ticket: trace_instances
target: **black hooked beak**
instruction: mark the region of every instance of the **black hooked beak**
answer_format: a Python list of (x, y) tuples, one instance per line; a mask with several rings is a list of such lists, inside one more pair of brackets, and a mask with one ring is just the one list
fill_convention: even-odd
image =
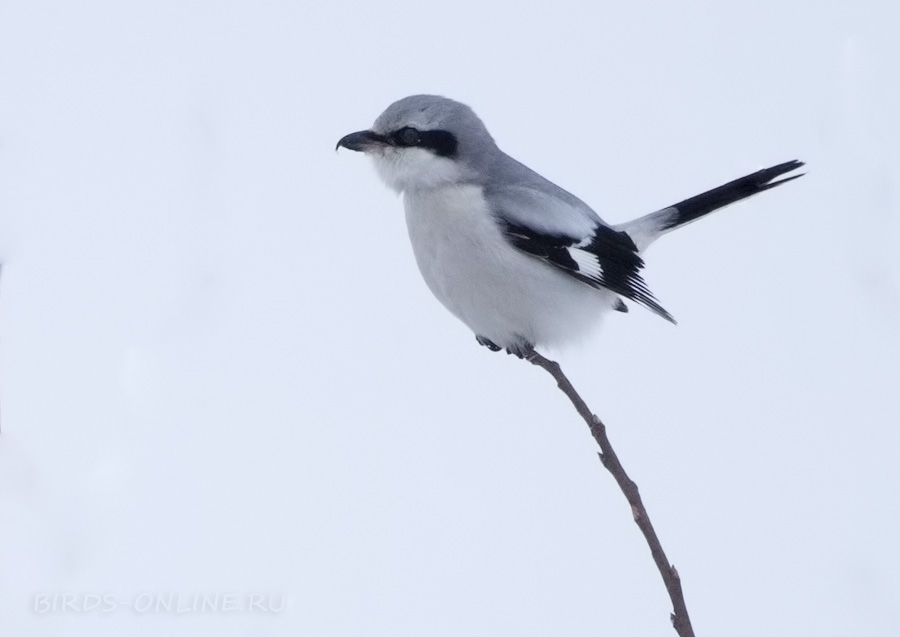
[(372, 131), (367, 130), (352, 133), (345, 136), (338, 141), (335, 150), (344, 147), (350, 150), (364, 152), (372, 146), (388, 144), (388, 138)]

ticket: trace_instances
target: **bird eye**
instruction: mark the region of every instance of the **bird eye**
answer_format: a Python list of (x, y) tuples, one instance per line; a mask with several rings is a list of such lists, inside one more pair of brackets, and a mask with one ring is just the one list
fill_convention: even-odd
[(419, 131), (411, 127), (405, 127), (397, 132), (396, 137), (400, 144), (406, 146), (414, 146), (420, 143), (421, 139)]

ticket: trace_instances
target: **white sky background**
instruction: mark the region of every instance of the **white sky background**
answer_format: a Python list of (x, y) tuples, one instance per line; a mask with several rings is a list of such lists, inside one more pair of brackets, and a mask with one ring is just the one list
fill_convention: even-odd
[[(505, 150), (587, 201), (609, 222), (624, 221), (769, 165), (796, 158), (809, 162), (806, 178), (723, 211), (665, 239), (649, 253), (646, 280), (680, 324), (676, 328), (640, 309), (609, 317), (594, 339), (558, 357), (588, 402), (607, 422), (622, 460), (640, 487), (670, 558), (679, 569), (697, 635), (900, 635), (900, 220), (900, 46), (895, 34), (900, 12), (893, 2), (763, 2), (746, 5), (657, 2), (616, 7), (554, 1), (542, 9), (515, 3), (86, 2), (0, 2), (0, 389), (0, 635), (36, 635), (672, 635), (666, 592), (622, 496), (599, 462), (587, 429), (544, 372), (485, 348), (432, 298), (415, 269), (399, 201), (381, 185), (363, 156), (333, 150), (341, 135), (367, 127), (391, 101), (412, 93), (434, 91), (472, 104)], [(281, 613), (33, 612), (39, 593), (109, 594), (128, 602), (140, 594), (267, 593), (288, 598)]]

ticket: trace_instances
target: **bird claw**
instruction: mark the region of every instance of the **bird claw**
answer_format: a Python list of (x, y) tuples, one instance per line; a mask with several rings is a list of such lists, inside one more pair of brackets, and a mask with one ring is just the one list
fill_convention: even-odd
[(506, 349), (507, 355), (513, 355), (520, 359), (530, 359), (530, 355), (534, 350), (531, 344), (524, 342), (507, 348)]
[[(534, 350), (532, 345), (524, 341), (505, 348), (507, 355), (513, 355), (520, 359), (528, 358)], [(496, 344), (492, 341), (484, 337), (476, 335), (476, 341), (481, 345), (488, 348), (491, 352), (497, 352), (504, 349)]]
[(476, 339), (479, 344), (483, 346), (488, 348), (491, 352), (497, 352), (503, 349), (488, 339), (484, 337), (476, 335)]

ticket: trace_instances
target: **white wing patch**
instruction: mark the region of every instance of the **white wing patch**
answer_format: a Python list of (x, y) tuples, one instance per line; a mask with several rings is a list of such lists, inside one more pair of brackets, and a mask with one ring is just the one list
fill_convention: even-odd
[(578, 248), (579, 243), (574, 246), (570, 247), (566, 250), (578, 266), (579, 272), (595, 280), (600, 281), (603, 277), (603, 269), (596, 255)]

